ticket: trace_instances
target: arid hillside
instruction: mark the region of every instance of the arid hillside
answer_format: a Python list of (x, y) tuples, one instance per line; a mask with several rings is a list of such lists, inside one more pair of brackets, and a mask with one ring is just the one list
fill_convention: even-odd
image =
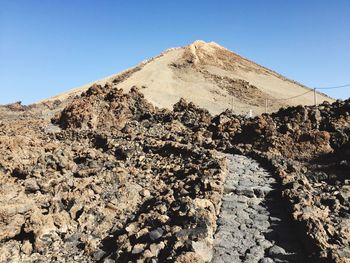
[[(102, 85), (109, 83), (115, 88), (120, 88), (128, 92), (134, 86), (138, 87), (148, 101), (158, 107), (171, 109), (176, 102), (183, 98), (209, 110), (213, 114), (217, 114), (227, 109), (231, 109), (238, 114), (245, 114), (252, 109), (254, 115), (265, 112), (266, 99), (268, 112), (273, 112), (283, 106), (310, 105), (314, 104), (314, 94), (310, 89), (277, 73), (248, 60), (213, 42), (196, 41), (185, 47), (170, 49), (151, 59), (145, 61), (135, 67), (120, 73), (95, 82)], [(92, 83), (51, 98), (48, 100), (63, 100), (88, 89)], [(319, 103), (325, 101), (333, 102), (333, 99), (317, 92), (317, 99)]]

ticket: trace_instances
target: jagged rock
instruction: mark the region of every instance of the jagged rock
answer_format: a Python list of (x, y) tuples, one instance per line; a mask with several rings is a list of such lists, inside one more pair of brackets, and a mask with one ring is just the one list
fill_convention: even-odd
[[(10, 260), (27, 262), (56, 260), (63, 262), (69, 259), (77, 262), (106, 261), (114, 260), (118, 262), (164, 260), (179, 262), (209, 262), (212, 241), (217, 225), (227, 169), (225, 160), (218, 155), (216, 150), (246, 154), (260, 160), (279, 177), (283, 197), (288, 203), (288, 211), (298, 227), (297, 233), (311, 258), (316, 261), (331, 259), (335, 262), (347, 262), (349, 238), (349, 203), (348, 186), (350, 122), (350, 100), (332, 104), (322, 103), (318, 108), (301, 106), (282, 109), (275, 113), (248, 118), (227, 111), (215, 116), (191, 103), (181, 99), (175, 106), (173, 111), (154, 108), (135, 87), (126, 94), (111, 85), (94, 85), (83, 94), (61, 102), (30, 107), (0, 108), (0, 261)], [(249, 216), (231, 203), (232, 209), (236, 209), (237, 225), (231, 224), (241, 232), (250, 229), (255, 219), (263, 229), (265, 221), (274, 219), (263, 215)], [(242, 195), (246, 198), (265, 198), (270, 189), (252, 187), (247, 184), (226, 188), (225, 192)], [(261, 251), (252, 249), (246, 256), (247, 261), (261, 256)], [(255, 174), (258, 170), (253, 166), (241, 172)], [(266, 250), (273, 244), (259, 241)], [(254, 204), (246, 204), (245, 209), (259, 208)], [(239, 83), (249, 88), (250, 83)], [(218, 222), (223, 222), (224, 215)]]

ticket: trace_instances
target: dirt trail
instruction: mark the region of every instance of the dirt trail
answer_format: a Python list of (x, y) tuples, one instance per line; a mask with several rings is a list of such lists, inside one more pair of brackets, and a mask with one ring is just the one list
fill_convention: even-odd
[(227, 155), (229, 172), (225, 185), (225, 192), (221, 209), (217, 232), (215, 236), (213, 263), (226, 262), (261, 262), (265, 263), (280, 262), (305, 262), (302, 249), (295, 236), (291, 222), (287, 215), (283, 202), (281, 198), (277, 183), (273, 176), (263, 168), (255, 161), (247, 157), (239, 155)]

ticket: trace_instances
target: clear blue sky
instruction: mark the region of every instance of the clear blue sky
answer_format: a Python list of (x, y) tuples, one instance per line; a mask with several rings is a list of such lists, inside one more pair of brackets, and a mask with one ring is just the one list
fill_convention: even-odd
[[(21, 100), (27, 104), (56, 94), (125, 69), (170, 47), (186, 45), (198, 39), (216, 42), (258, 63), (311, 87), (316, 86), (332, 86), (350, 83), (350, 0), (344, 0), (292, 0), (209, 1), (201, 0), (154, 1), (60, 0), (0, 0), (0, 104)], [(327, 92), (332, 96), (343, 99), (350, 96), (350, 87)]]

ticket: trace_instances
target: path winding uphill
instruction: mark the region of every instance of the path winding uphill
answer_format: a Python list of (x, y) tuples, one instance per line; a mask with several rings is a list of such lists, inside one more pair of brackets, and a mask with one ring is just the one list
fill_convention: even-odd
[(278, 189), (276, 180), (255, 161), (247, 157), (239, 155), (227, 155), (229, 172), (225, 184), (225, 193), (222, 202), (221, 212), (218, 221), (218, 227), (216, 235), (215, 233), (213, 263), (226, 262), (257, 262), (262, 263), (285, 262), (305, 262), (302, 250), (297, 240), (292, 227), (291, 222), (286, 212)]

